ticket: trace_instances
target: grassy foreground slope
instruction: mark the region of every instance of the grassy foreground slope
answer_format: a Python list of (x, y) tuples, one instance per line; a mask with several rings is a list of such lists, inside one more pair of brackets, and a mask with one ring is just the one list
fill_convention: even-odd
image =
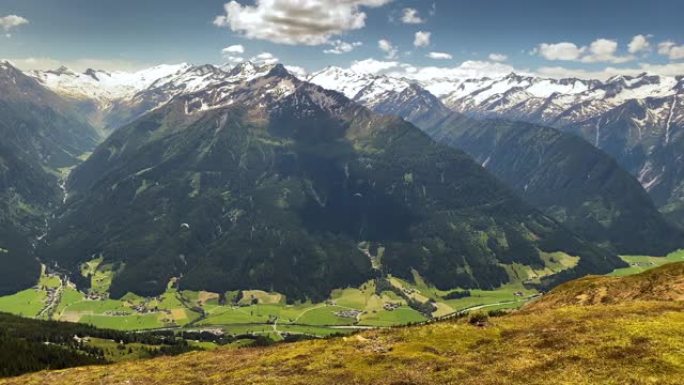
[(562, 284), (544, 296), (543, 300), (527, 305), (526, 310), (540, 310), (552, 307), (558, 307), (574, 305), (591, 305), (617, 303), (638, 300), (651, 300), (684, 302), (684, 263), (671, 263), (634, 275), (621, 277), (589, 276)]
[(276, 384), (600, 384), (679, 384), (684, 373), (684, 302), (667, 294), (669, 290), (679, 290), (684, 274), (684, 263), (674, 263), (628, 278), (606, 278), (616, 284), (607, 290), (608, 295), (617, 296), (623, 292), (631, 293), (612, 303), (578, 305), (566, 300), (568, 306), (556, 307), (560, 298), (571, 299), (604, 284), (604, 277), (582, 279), (560, 287), (546, 297), (516, 313), (490, 319), (478, 327), (464, 319), (421, 326), (371, 331), (348, 337), (324, 341), (310, 341), (272, 347), (192, 353), (177, 357), (123, 363), (107, 367), (89, 367), (42, 373), (6, 380), (0, 384)]

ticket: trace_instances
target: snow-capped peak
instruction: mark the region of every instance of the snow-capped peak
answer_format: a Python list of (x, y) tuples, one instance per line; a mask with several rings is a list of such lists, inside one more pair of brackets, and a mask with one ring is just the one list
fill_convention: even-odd
[(233, 79), (238, 80), (248, 80), (263, 76), (267, 74), (276, 64), (258, 65), (250, 61), (238, 64), (232, 67), (228, 71), (228, 76)]
[(327, 89), (334, 90), (342, 93), (349, 98), (362, 102), (377, 97), (381, 94), (388, 92), (395, 92), (399, 93), (410, 87), (411, 82), (404, 79), (391, 77), (382, 75), (377, 75), (355, 72), (349, 69), (344, 69), (339, 67), (331, 66), (312, 74), (305, 80)]
[(29, 74), (49, 88), (58, 93), (76, 99), (88, 99), (97, 101), (101, 105), (109, 105), (115, 100), (127, 98), (150, 86), (159, 79), (185, 71), (189, 68), (189, 64), (184, 63), (175, 65), (161, 65), (134, 72), (127, 72), (121, 71), (109, 72), (101, 70), (89, 69), (82, 73), (77, 73), (65, 67), (61, 67), (55, 70), (41, 71), (33, 71)]
[(331, 66), (318, 72), (312, 73), (306, 80), (324, 88), (337, 91), (352, 99), (358, 94), (360, 90), (367, 86), (373, 79), (372, 75), (358, 73), (347, 69), (343, 69), (339, 67)]

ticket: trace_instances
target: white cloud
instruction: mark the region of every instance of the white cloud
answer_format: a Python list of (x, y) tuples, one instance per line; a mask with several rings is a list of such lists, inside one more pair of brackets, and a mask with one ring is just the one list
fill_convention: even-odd
[(677, 60), (684, 59), (684, 45), (678, 45), (672, 41), (665, 41), (658, 44), (658, 53), (664, 56), (666, 56), (671, 60)]
[(402, 12), (402, 15), (401, 19), (402, 23), (407, 24), (421, 24), (425, 22), (425, 20), (420, 17), (418, 10), (417, 10), (413, 8), (404, 8)]
[(578, 60), (580, 56), (586, 49), (586, 47), (579, 47), (573, 43), (567, 42), (561, 42), (553, 44), (544, 43), (540, 44), (533, 52), (537, 53), (541, 56), (548, 60), (558, 60), (569, 61)]
[(437, 2), (433, 2), (431, 7), (429, 11), (429, 15), (432, 16), (434, 16), (435, 15), (437, 10), (436, 3)]
[(415, 33), (414, 43), (413, 43), (415, 47), (425, 47), (429, 45), (430, 43), (431, 36), (431, 32), (421, 31), (419, 31)]
[(646, 72), (660, 75), (665, 76), (681, 76), (684, 72), (684, 62), (677, 63), (657, 64), (644, 63), (640, 63), (640, 68), (642, 72)]
[(676, 43), (672, 41), (665, 41), (660, 43), (659, 42), (657, 52), (661, 55), (668, 56), (670, 51), (672, 47), (676, 46)]
[[(494, 78), (504, 76), (512, 72), (523, 75), (534, 75), (555, 78), (566, 78), (573, 77), (585, 79), (595, 79), (604, 80), (617, 75), (628, 75), (635, 76), (645, 72), (652, 74), (664, 76), (676, 76), (684, 74), (684, 62), (661, 64), (639, 63), (630, 67), (620, 68), (608, 66), (600, 70), (546, 66), (533, 70), (525, 68), (516, 68), (506, 63), (491, 61), (466, 61), (456, 66), (431, 66), (421, 67), (396, 61), (383, 61), (369, 58), (365, 60), (353, 62), (350, 69), (356, 72), (364, 73), (383, 74), (411, 79), (427, 84), (427, 88), (437, 95), (441, 95), (452, 90), (450, 82), (459, 79), (470, 79), (486, 77)], [(667, 53), (676, 44), (667, 44)], [(588, 51), (584, 56), (601, 53)], [(580, 56), (576, 61), (582, 61)]]
[(353, 62), (350, 68), (352, 71), (360, 73), (368, 73), (375, 74), (382, 73), (388, 70), (399, 67), (400, 63), (396, 61), (381, 61), (374, 59), (371, 58), (367, 59)]
[(669, 58), (673, 60), (677, 60), (684, 59), (684, 45), (680, 45), (670, 49), (669, 56)]
[(537, 54), (548, 60), (569, 61), (580, 61), (586, 63), (606, 62), (615, 63), (623, 63), (634, 60), (634, 56), (630, 55), (626, 56), (617, 56), (618, 44), (616, 40), (602, 39), (597, 39), (590, 44), (589, 47), (584, 46), (580, 47), (573, 43), (569, 42), (563, 42), (551, 44), (547, 43), (540, 44), (532, 53)]
[(259, 39), (284, 44), (322, 45), (329, 42), (330, 38), (350, 30), (357, 30), (365, 27), (366, 13), (361, 10), (365, 7), (372, 8), (388, 4), (391, 0), (256, 0), (255, 5), (242, 5), (234, 0), (224, 4), (225, 14), (215, 17), (214, 24), (220, 27), (226, 27), (251, 39)]
[(504, 76), (512, 72), (523, 75), (535, 75), (554, 78), (568, 78), (573, 77), (585, 79), (595, 79), (604, 80), (617, 75), (628, 75), (635, 76), (645, 72), (663, 76), (676, 76), (684, 74), (684, 62), (661, 64), (640, 63), (630, 68), (618, 68), (609, 66), (601, 70), (594, 71), (574, 68), (556, 67), (543, 67), (533, 70), (522, 68), (515, 68), (509, 64), (489, 61), (465, 61), (457, 66), (434, 66), (418, 67), (405, 63), (394, 61), (380, 61), (372, 59), (354, 62), (351, 67), (352, 71), (367, 73), (384, 74), (412, 79), (420, 82), (431, 83), (429, 90), (437, 95), (452, 89), (448, 87), (441, 87), (439, 79), (444, 79), (445, 84), (451, 80), (460, 79), (473, 79), (485, 77), (494, 78)]
[(291, 73), (297, 77), (301, 79), (307, 78), (308, 72), (305, 68), (298, 66), (294, 66), (286, 65), (285, 68)]
[(15, 15), (9, 15), (0, 17), (0, 27), (6, 32), (8, 32), (15, 28), (29, 23), (27, 19), (23, 17)]
[(359, 41), (349, 43), (341, 40), (335, 40), (330, 43), (333, 48), (325, 49), (323, 52), (327, 54), (335, 54), (337, 55), (351, 52), (356, 48), (364, 44)]
[(378, 41), (378, 48), (384, 52), (387, 59), (394, 59), (397, 57), (398, 49), (394, 46), (392, 44), (389, 40), (385, 39), (382, 39)]
[(630, 61), (635, 58), (632, 56), (616, 56), (618, 45), (617, 41), (605, 39), (597, 39), (589, 45), (589, 54), (581, 58), (581, 61), (587, 63), (603, 62), (618, 63), (622, 63)]
[(251, 58), (250, 59), (251, 62), (259, 65), (265, 65), (274, 64), (279, 62), (279, 58), (276, 57), (272, 54), (268, 52), (263, 52)]
[(222, 53), (225, 54), (242, 54), (246, 51), (245, 50), (243, 45), (237, 44), (239, 45), (232, 45), (222, 49)]
[(575, 68), (567, 68), (560, 66), (545, 66), (537, 69), (536, 73), (540, 76), (554, 78), (570, 78), (593, 79), (605, 80), (617, 74), (630, 75), (634, 75), (644, 71), (639, 71), (635, 73), (632, 71), (624, 69), (617, 69), (613, 67), (606, 67), (605, 69), (598, 71), (593, 71)]
[(452, 55), (444, 52), (431, 52), (427, 54), (427, 57), (437, 60), (448, 60), (453, 58)]
[(634, 54), (642, 52), (646, 52), (650, 50), (650, 43), (647, 36), (640, 34), (634, 36), (628, 45), (628, 53)]
[(649, 63), (639, 63), (638, 66), (630, 68), (623, 68), (607, 67), (601, 70), (593, 71), (582, 69), (573, 68), (555, 67), (542, 67), (537, 69), (536, 73), (541, 76), (556, 78), (568, 78), (573, 77), (585, 79), (594, 79), (605, 80), (615, 75), (635, 76), (645, 72), (652, 74), (664, 76), (677, 76), (684, 73), (684, 63), (653, 64)]
[(230, 64), (239, 64), (244, 62), (245, 60), (243, 57), (239, 56), (224, 56), (224, 59)]
[(228, 63), (233, 65), (242, 63), (246, 60), (241, 56), (245, 51), (244, 46), (239, 44), (237, 45), (233, 45), (223, 48), (222, 51), (224, 58)]
[(488, 55), (489, 60), (497, 62), (503, 62), (507, 60), (508, 60), (508, 56), (503, 54), (497, 53), (492, 53)]

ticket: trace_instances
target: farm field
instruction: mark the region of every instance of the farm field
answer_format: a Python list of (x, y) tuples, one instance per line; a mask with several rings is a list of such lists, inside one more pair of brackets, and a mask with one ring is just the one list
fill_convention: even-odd
[(47, 297), (45, 291), (34, 288), (27, 289), (13, 295), (9, 296), (0, 297), (0, 310), (9, 313), (26, 317), (35, 317), (45, 305), (44, 304)]
[[(145, 298), (130, 293), (118, 300), (90, 295), (65, 284), (50, 319), (91, 324), (98, 327), (120, 330), (140, 330), (170, 328), (185, 328), (189, 329), (218, 327), (231, 334), (255, 334), (268, 335), (277, 340), (285, 334), (301, 334), (323, 336), (352, 331), (357, 327), (385, 327), (426, 321), (429, 317), (409, 307), (406, 300), (392, 291), (377, 293), (374, 282), (370, 281), (360, 287), (335, 290), (328, 301), (321, 303), (300, 303), (292, 305), (285, 304), (283, 295), (252, 290), (242, 292), (240, 300), (219, 306), (218, 294), (205, 292), (179, 291), (170, 285), (166, 292), (155, 298)], [(439, 291), (425, 287), (419, 288), (404, 281), (392, 279), (400, 288), (411, 288), (413, 297), (434, 301), (438, 309), (433, 315), (441, 316), (469, 306), (502, 301), (509, 298), (507, 289), (497, 292), (477, 291), (473, 297), (456, 300), (444, 300), (439, 297)], [(16, 294), (0, 298), (0, 310), (34, 318), (45, 306), (47, 297), (46, 284)], [(40, 282), (50, 282), (52, 286), (59, 285), (59, 278), (42, 276)], [(395, 305), (390, 310), (384, 308), (388, 304)], [(101, 285), (96, 294), (101, 294)]]
[(621, 256), (622, 259), (630, 265), (629, 267), (618, 269), (608, 274), (612, 276), (623, 276), (636, 274), (669, 263), (684, 261), (684, 250), (680, 250), (673, 252), (664, 257), (640, 256)]
[[(301, 334), (319, 336), (349, 332), (358, 328), (394, 326), (428, 321), (429, 317), (410, 306), (409, 301), (434, 304), (433, 317), (441, 317), (461, 311), (484, 309), (489, 310), (517, 308), (539, 293), (523, 286), (522, 281), (509, 284), (494, 290), (470, 290), (467, 297), (449, 299), (448, 294), (459, 289), (444, 291), (429, 285), (416, 273), (411, 281), (390, 276), (386, 277), (392, 289), (378, 292), (375, 281), (369, 281), (356, 288), (335, 289), (326, 302), (287, 304), (283, 295), (259, 290), (244, 290), (220, 294), (203, 291), (178, 290), (173, 279), (163, 294), (156, 297), (146, 298), (130, 293), (120, 299), (109, 299), (107, 293), (114, 271), (114, 266), (103, 264), (99, 258), (82, 265), (82, 273), (91, 279), (92, 289), (87, 293), (80, 291), (57, 275), (44, 270), (36, 286), (9, 296), (0, 297), (0, 311), (33, 318), (37, 317), (90, 324), (97, 327), (121, 330), (144, 330), (170, 328), (187, 329), (219, 328), (230, 334), (251, 334), (266, 335), (278, 341), (286, 334)], [(684, 261), (684, 249), (662, 257), (638, 256), (621, 256), (631, 266), (613, 271), (608, 275), (619, 276), (635, 274), (671, 262)], [(533, 271), (523, 266), (513, 266), (510, 273), (528, 279), (549, 273), (547, 271)], [(548, 254), (549, 264), (564, 267), (571, 266), (575, 261), (569, 256)], [(51, 299), (55, 302), (48, 315), (44, 310)]]

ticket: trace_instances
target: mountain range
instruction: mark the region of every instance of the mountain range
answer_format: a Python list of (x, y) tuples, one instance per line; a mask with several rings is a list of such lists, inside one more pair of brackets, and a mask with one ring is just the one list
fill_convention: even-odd
[[(65, 69), (24, 74), (7, 63), (2, 71), (22, 78), (22, 87), (35, 88), (46, 95), (28, 98), (34, 103), (49, 106), (70, 122), (65, 126), (78, 137), (56, 147), (66, 160), (53, 164), (52, 148), (29, 157), (56, 186), (42, 212), (49, 221), (32, 227), (27, 254), (70, 274), (79, 285), (79, 265), (100, 256), (117, 271), (110, 292), (117, 298), (130, 291), (151, 296), (162, 292), (171, 277), (180, 277), (180, 287), (220, 292), (248, 287), (278, 291), (293, 299), (323, 299), (333, 288), (357, 285), (383, 273), (411, 279), (417, 274), (439, 288), (491, 288), (515, 279), (515, 264), (541, 268), (549, 263), (549, 252), (561, 251), (580, 258), (577, 264), (544, 278), (540, 284), (551, 285), (574, 276), (605, 272), (623, 264), (615, 253), (629, 251), (657, 254), (681, 246), (681, 232), (664, 221), (638, 182), (620, 167), (633, 171), (592, 145), (568, 133), (583, 130), (543, 121), (554, 128), (524, 123), (494, 123), (462, 117), (519, 119), (469, 110), (454, 101), (467, 97), (477, 99), (497, 81), (512, 84), (512, 77), (447, 83), (454, 91), (434, 95), (429, 84), (332, 68), (305, 77), (292, 75), (283, 65), (242, 64), (234, 67), (165, 65), (133, 73), (88, 70), (81, 74)], [(583, 95), (610, 82), (545, 80), (530, 89), (549, 87)], [(545, 157), (530, 169), (524, 161), (537, 154), (518, 150), (537, 146), (561, 158)], [(678, 139), (673, 111), (666, 141)], [(497, 139), (473, 142), (464, 139), (463, 132)], [(489, 163), (483, 155), (494, 148), (498, 153)], [(458, 99), (454, 93), (467, 88), (473, 91)], [(42, 139), (61, 131), (33, 133)], [(589, 184), (581, 177), (585, 172), (594, 176)], [(524, 173), (532, 183), (519, 184)]]
[[(581, 137), (617, 160), (618, 164), (638, 179), (661, 211), (680, 226), (684, 224), (684, 182), (682, 149), (684, 138), (684, 107), (681, 103), (684, 90), (684, 76), (671, 77), (645, 74), (634, 76), (616, 76), (604, 81), (572, 78), (554, 79), (520, 75), (514, 73), (498, 78), (460, 79), (435, 79), (421, 83), (404, 79), (396, 79), (381, 75), (360, 74), (334, 67), (330, 67), (309, 76), (310, 81), (339, 91), (373, 109), (385, 100), (390, 102), (403, 92), (404, 99), (400, 102), (393, 101), (393, 105), (421, 106), (417, 109), (395, 109), (394, 112), (424, 129), (432, 128), (445, 114), (445, 109), (476, 118), (490, 118), (520, 121), (552, 127)], [(410, 84), (421, 92), (405, 92)], [(432, 91), (432, 98), (424, 95)], [(412, 111), (422, 111), (419, 115)]]
[(40, 255), (50, 256), (70, 272), (96, 254), (118, 267), (110, 292), (117, 298), (131, 291), (152, 296), (163, 291), (170, 278), (181, 276), (180, 287), (221, 292), (248, 287), (265, 288), (281, 292), (293, 299), (323, 299), (333, 288), (357, 285), (381, 273), (412, 279), (414, 271), (440, 287), (492, 288), (513, 279), (504, 265), (517, 264), (545, 267), (544, 252), (563, 250), (582, 258), (571, 274), (608, 270), (621, 262), (612, 254), (594, 247), (527, 205), (462, 152), (436, 143), (416, 127), (396, 117), (378, 115), (337, 93), (298, 79), (280, 65), (260, 67), (256, 73), (250, 64), (233, 69), (224, 79), (193, 92), (178, 91), (168, 103), (116, 130), (69, 178), (67, 203), (56, 213)]

